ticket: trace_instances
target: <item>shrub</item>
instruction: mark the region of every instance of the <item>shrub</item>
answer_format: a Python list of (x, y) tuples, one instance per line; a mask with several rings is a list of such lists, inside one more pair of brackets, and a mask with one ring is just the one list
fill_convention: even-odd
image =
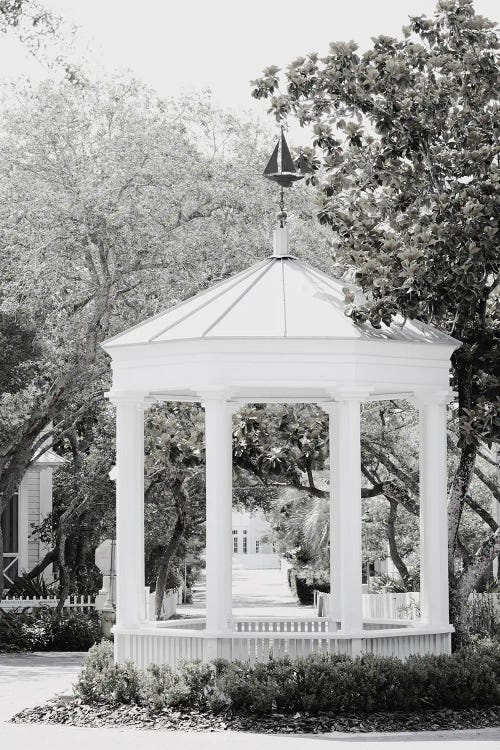
[(500, 609), (497, 601), (495, 603), (495, 593), (489, 593), (481, 594), (475, 593), (470, 597), (465, 610), (465, 618), (464, 629), (468, 634), (470, 639), (477, 637), (493, 636), (500, 637)]
[(141, 673), (131, 663), (119, 664), (114, 664), (113, 653), (113, 647), (110, 642), (104, 641), (91, 647), (85, 660), (83, 669), (74, 688), (76, 695), (88, 703), (105, 703), (114, 704), (123, 703), (127, 704), (141, 702), (143, 686), (142, 687)]
[(155, 711), (160, 711), (168, 704), (170, 704), (171, 690), (175, 686), (176, 678), (172, 670), (168, 665), (151, 665), (144, 673), (142, 684), (141, 702)]
[(500, 704), (500, 646), (498, 642), (489, 641), (449, 656), (414, 656), (403, 662), (397, 659), (368, 655), (353, 659), (340, 655), (313, 655), (296, 661), (286, 658), (270, 659), (268, 663), (254, 664), (217, 660), (213, 663), (187, 662), (174, 671), (168, 667), (152, 666), (145, 670), (138, 670), (130, 664), (114, 665), (111, 645), (104, 643), (91, 648), (75, 692), (87, 702), (126, 703), (140, 703), (157, 712), (167, 706), (218, 712), (228, 708), (237, 713), (262, 715), (275, 711), (292, 714), (296, 712), (341, 714), (383, 711), (417, 711), (426, 708), (458, 708)]
[(314, 590), (325, 592), (329, 592), (330, 588), (329, 582), (322, 573), (322, 570), (317, 570), (311, 566), (305, 565), (299, 568), (292, 568), (288, 569), (287, 574), (288, 583), (293, 596), (297, 598), (302, 605), (312, 605), (314, 597)]
[(60, 613), (51, 608), (37, 608), (31, 612), (23, 611), (0, 611), (0, 651), (35, 651), (39, 650), (62, 651), (85, 651), (101, 639), (102, 635), (99, 620), (96, 614), (77, 611)]

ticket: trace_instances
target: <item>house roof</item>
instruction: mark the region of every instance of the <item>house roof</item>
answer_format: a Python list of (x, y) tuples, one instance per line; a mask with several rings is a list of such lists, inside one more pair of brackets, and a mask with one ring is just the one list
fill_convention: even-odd
[[(274, 256), (264, 260), (104, 342), (104, 349), (133, 345), (164, 343), (189, 340), (246, 339), (313, 339), (375, 341), (395, 341), (431, 344), (460, 344), (456, 340), (429, 325), (396, 317), (390, 326), (383, 325), (379, 330), (368, 324), (359, 325), (346, 315), (345, 283), (326, 274), (309, 264), (290, 255)], [(355, 289), (358, 302), (363, 302), (361, 291)]]
[(57, 467), (66, 464), (67, 460), (59, 455), (49, 448), (33, 463), (33, 466), (41, 468)]

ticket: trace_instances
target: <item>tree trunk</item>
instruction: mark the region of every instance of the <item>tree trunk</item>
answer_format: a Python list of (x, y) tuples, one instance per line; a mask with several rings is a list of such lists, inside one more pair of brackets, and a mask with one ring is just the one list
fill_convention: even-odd
[(3, 596), (4, 582), (4, 577), (3, 572), (4, 574), (3, 551), (4, 547), (3, 540), (3, 531), (1, 525), (1, 512), (0, 515), (0, 600)]
[(390, 508), (387, 526), (387, 533), (391, 558), (401, 578), (406, 584), (409, 578), (409, 572), (399, 553), (396, 542), (395, 535), (395, 523), (397, 518), (398, 504), (396, 500), (389, 498)]
[(155, 615), (157, 620), (160, 620), (168, 573), (171, 561), (176, 552), (184, 534), (185, 526), (184, 514), (179, 514), (171, 536), (163, 554), (160, 562), (156, 584), (155, 595)]
[(474, 472), (474, 468), (477, 451), (477, 446), (472, 443), (466, 445), (462, 448), (458, 466), (449, 491), (448, 504), (448, 546), (450, 573), (453, 579), (454, 573), (454, 568), (453, 564), (456, 549), (457, 537), (465, 501)]
[(13, 583), (11, 591), (14, 596), (18, 591), (20, 586), (24, 578), (31, 579), (35, 578), (39, 575), (52, 563), (57, 561), (57, 549), (55, 548), (46, 553), (46, 554), (42, 560), (23, 576), (17, 576)]
[(60, 613), (62, 612), (66, 598), (69, 596), (70, 588), (70, 575), (68, 567), (66, 563), (66, 557), (65, 550), (67, 537), (64, 529), (61, 525), (57, 537), (57, 559), (59, 570), (60, 581), (59, 598), (56, 610)]

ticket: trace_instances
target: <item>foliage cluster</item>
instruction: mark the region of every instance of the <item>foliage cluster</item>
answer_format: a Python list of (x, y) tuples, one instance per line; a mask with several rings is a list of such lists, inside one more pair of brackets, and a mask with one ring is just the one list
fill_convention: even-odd
[[(313, 131), (313, 147), (303, 151), (300, 161), (308, 163), (317, 192), (319, 221), (330, 228), (337, 244), (336, 260), (351, 268), (365, 296), (358, 295), (351, 284), (344, 285), (347, 313), (359, 324), (380, 328), (408, 318), (435, 325), (463, 343), (452, 356), (452, 384), (458, 394), (449, 444), (457, 463), (450, 475), (448, 511), (452, 620), (461, 628), (461, 611), (468, 595), (500, 550), (500, 538), (497, 521), (482, 513), (491, 534), (471, 551), (464, 541), (464, 509), (477, 506), (470, 490), (480, 456), (500, 438), (498, 315), (499, 116), (498, 82), (500, 73), (499, 38), (494, 23), (475, 12), (473, 0), (440, 0), (432, 17), (414, 16), (399, 38), (378, 36), (363, 54), (354, 42), (334, 42), (323, 56), (313, 53), (294, 59), (283, 71), (271, 64), (254, 83), (253, 97), (267, 99), (278, 122), (293, 117)], [(412, 471), (402, 483), (413, 493)], [(491, 491), (498, 500), (496, 483)]]
[(490, 637), (500, 638), (500, 608), (498, 599), (495, 603), (494, 594), (474, 594), (469, 600), (465, 609), (465, 621), (467, 637), (469, 641), (473, 641), (478, 638)]
[(33, 612), (23, 611), (6, 611), (0, 610), (0, 651), (14, 652), (25, 651), (85, 651), (100, 641), (102, 636), (100, 623), (96, 614), (77, 611), (66, 613), (60, 613), (52, 608), (37, 608)]
[(147, 706), (153, 712), (165, 707), (194, 709), (213, 712), (229, 709), (236, 713), (247, 714), (318, 712), (336, 713), (410, 710), (496, 705), (500, 704), (500, 643), (491, 641), (447, 656), (414, 656), (403, 662), (395, 658), (365, 656), (354, 659), (342, 655), (312, 656), (294, 661), (287, 658), (271, 659), (267, 664), (230, 663), (220, 659), (210, 663), (183, 663), (176, 672), (167, 666), (152, 666), (145, 670), (137, 670), (132, 664), (114, 665), (111, 644), (104, 643), (91, 649), (75, 689), (78, 696), (88, 703), (135, 703)]

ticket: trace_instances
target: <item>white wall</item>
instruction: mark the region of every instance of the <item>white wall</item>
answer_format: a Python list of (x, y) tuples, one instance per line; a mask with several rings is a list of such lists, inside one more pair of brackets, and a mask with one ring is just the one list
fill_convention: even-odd
[[(31, 570), (34, 566), (38, 564), (45, 554), (46, 550), (39, 540), (32, 537), (33, 526), (38, 526), (45, 517), (52, 509), (52, 467), (41, 469), (29, 469), (23, 478), (19, 490), (19, 572)], [(45, 576), (50, 577), (52, 573), (52, 565), (44, 571)]]
[[(232, 517), (232, 531), (238, 532), (232, 535), (232, 545), (235, 535), (238, 541), (238, 551), (232, 555), (233, 566), (247, 569), (280, 568), (279, 556), (273, 552), (272, 543), (262, 541), (266, 537), (270, 537), (271, 529), (269, 524), (262, 513), (258, 512), (253, 514), (233, 510)], [(243, 552), (243, 541), (245, 537), (247, 541), (247, 553)], [(257, 553), (257, 542), (259, 543)]]
[(40, 472), (36, 470), (27, 471), (26, 480), (27, 523), (27, 528), (25, 532), (28, 537), (28, 555), (27, 566), (30, 571), (39, 561), (39, 542), (30, 536), (34, 525), (38, 525), (40, 521)]

